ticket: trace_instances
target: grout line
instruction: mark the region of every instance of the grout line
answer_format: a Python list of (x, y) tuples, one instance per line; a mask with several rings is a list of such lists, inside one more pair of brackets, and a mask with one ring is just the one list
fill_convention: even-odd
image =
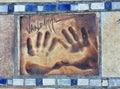
[(58, 12), (58, 10), (59, 0), (56, 0), (56, 6), (57, 4), (56, 8), (56, 12)]
[(99, 71), (100, 77), (102, 77), (102, 30), (101, 25), (102, 27), (101, 22), (101, 18), (102, 20), (101, 15), (101, 11), (99, 14), (99, 25), (98, 23), (99, 27), (98, 25), (99, 33), (98, 31), (99, 37), (99, 59), (100, 63), (99, 61), (99, 68), (100, 66)]
[(16, 63), (18, 65), (18, 54), (19, 56), (18, 51), (19, 51), (18, 48), (18, 32), (17, 28), (18, 24), (17, 20), (17, 16), (15, 14), (14, 19), (14, 29), (15, 33), (14, 38), (14, 46), (15, 44), (14, 49), (15, 52), (14, 57), (15, 55), (14, 60), (14, 76), (17, 76), (18, 74), (18, 67), (19, 66), (15, 66)]

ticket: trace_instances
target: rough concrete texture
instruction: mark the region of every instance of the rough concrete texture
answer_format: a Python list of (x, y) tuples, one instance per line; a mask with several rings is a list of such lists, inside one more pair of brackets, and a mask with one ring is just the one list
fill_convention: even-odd
[(120, 52), (120, 44), (119, 46), (120, 40), (120, 20), (119, 22), (120, 18), (120, 12), (103, 12), (101, 13), (102, 27), (102, 76), (105, 77), (120, 77), (120, 54), (119, 56)]
[(14, 48), (13, 50), (14, 44), (14, 16), (12, 15), (0, 15), (0, 77), (9, 77), (13, 76), (13, 64), (14, 62), (13, 63), (14, 55)]

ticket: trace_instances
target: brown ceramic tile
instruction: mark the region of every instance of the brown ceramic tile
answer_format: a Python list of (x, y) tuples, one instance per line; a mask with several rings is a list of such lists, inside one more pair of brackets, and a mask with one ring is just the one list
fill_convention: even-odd
[(107, 77), (120, 77), (120, 54), (119, 56), (120, 52), (120, 44), (119, 46), (120, 42), (120, 20), (119, 22), (120, 16), (120, 12), (103, 12), (102, 15), (101, 19), (102, 17), (102, 74), (103, 72), (102, 76)]
[(98, 45), (97, 41), (98, 33), (97, 23), (96, 18), (97, 20), (97, 15), (94, 13), (85, 13), (87, 14), (83, 14), (55, 15), (45, 15), (25, 16), (21, 17), (20, 22), (21, 22), (20, 27), (21, 25), (20, 40), (20, 46), (21, 44), (20, 53), (21, 53), (20, 58), (20, 74), (21, 74), (29, 75), (27, 74), (35, 75), (58, 75), (56, 74), (65, 75), (70, 75), (74, 74), (85, 75), (93, 75), (97, 73), (98, 69)]
[(1, 3), (6, 2), (56, 2), (56, 0), (0, 0)]
[(4, 77), (9, 77), (13, 75), (13, 65), (14, 57), (13, 59), (14, 55), (14, 47), (13, 49), (14, 45), (14, 16), (12, 15), (0, 15), (0, 78), (1, 76)]

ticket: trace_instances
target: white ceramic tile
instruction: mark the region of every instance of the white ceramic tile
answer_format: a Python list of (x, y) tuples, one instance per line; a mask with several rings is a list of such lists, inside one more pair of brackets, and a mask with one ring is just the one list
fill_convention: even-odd
[(103, 1), (101, 0), (58, 0), (61, 1)]
[(0, 0), (0, 3), (7, 2), (56, 2), (56, 0)]
[(13, 84), (13, 80), (12, 79), (8, 79), (7, 82), (8, 85), (12, 85)]
[(56, 89), (54, 88), (35, 88), (38, 89)]
[(71, 80), (69, 79), (59, 79), (57, 80), (58, 84), (58, 85), (69, 86), (71, 85)]
[(91, 9), (95, 10), (104, 9), (104, 2), (100, 2), (102, 3), (91, 3)]
[(71, 4), (71, 11), (77, 11), (78, 9), (78, 4)]
[(43, 79), (43, 85), (55, 85), (55, 79)]
[(0, 5), (0, 12), (8, 12), (8, 6), (6, 5)]
[(102, 86), (108, 86), (108, 80), (102, 80)]
[(109, 79), (109, 87), (120, 87), (120, 79)]
[(28, 86), (35, 86), (36, 84), (36, 79), (25, 79), (25, 85)]
[(85, 86), (85, 85), (89, 85), (89, 80), (87, 79), (78, 79), (78, 85)]
[(25, 12), (25, 5), (15, 5), (14, 7), (14, 11), (17, 12)]
[(37, 9), (39, 11), (43, 11), (43, 6), (38, 6)]
[(24, 79), (13, 79), (13, 86), (23, 86), (24, 84)]
[(89, 4), (78, 4), (78, 8), (79, 12), (81, 10), (89, 10)]
[(120, 2), (112, 2), (112, 9), (115, 10), (120, 9)]
[(90, 86), (101, 86), (101, 79), (90, 79)]

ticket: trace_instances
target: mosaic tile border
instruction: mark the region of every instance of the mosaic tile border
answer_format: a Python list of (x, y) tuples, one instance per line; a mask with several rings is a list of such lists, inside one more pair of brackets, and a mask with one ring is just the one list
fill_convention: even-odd
[[(54, 13), (59, 13), (80, 12), (93, 12), (100, 11), (98, 12), (105, 11), (119, 11), (120, 9), (120, 2), (115, 2), (107, 1), (105, 2), (87, 2), (79, 3), (81, 2), (69, 3), (58, 3), (60, 4), (52, 3), (13, 3), (9, 4), (5, 3), (0, 5), (0, 14), (29, 14)], [(86, 77), (77, 78), (79, 77), (62, 78), (64, 77), (60, 78), (61, 77), (57, 78), (55, 75), (55, 78), (51, 77), (47, 78), (43, 77), (45, 78), (38, 77), (38, 78), (25, 77), (25, 76), (21, 78), (21, 75), (19, 78), (19, 76), (16, 78), (0, 78), (0, 87), (51, 87), (52, 89), (64, 87), (70, 88), (71, 87), (79, 88), (83, 87), (96, 88), (94, 87), (101, 88), (115, 88), (120, 87), (120, 78), (113, 78), (95, 77), (91, 78), (88, 77), (84, 78)], [(17, 16), (14, 17), (17, 19)], [(15, 30), (17, 28), (16, 26)], [(15, 70), (17, 70), (16, 68)], [(16, 73), (15, 75), (17, 75)], [(16, 35), (17, 37), (17, 34)]]
[(68, 12), (87, 12), (91, 11), (89, 12), (94, 11), (105, 11), (120, 10), (120, 2), (115, 2), (108, 1), (104, 2), (85, 2), (81, 3), (79, 2), (71, 3), (73, 2), (69, 3), (57, 3), (59, 4), (55, 3), (9, 3), (11, 4), (3, 3), (5, 4), (0, 4), (0, 14), (29, 14), (44, 13), (56, 13), (65, 12), (63, 13)]
[(98, 87), (105, 88), (115, 88), (120, 87), (120, 79), (116, 78), (102, 78), (104, 79), (96, 78), (98, 79), (94, 78), (89, 79), (85, 78), (77, 78), (79, 79), (71, 78), (73, 79), (67, 78), (56, 79), (54, 78), (15, 78), (7, 79), (4, 78), (0, 79), (0, 87), (7, 87), (5, 86), (10, 87), (36, 87), (34, 86), (39, 87), (50, 87), (54, 88), (69, 87), (67, 88), (74, 87), (84, 87), (88, 88), (87, 87), (91, 88), (95, 87), (93, 88), (97, 87), (100, 88)]

